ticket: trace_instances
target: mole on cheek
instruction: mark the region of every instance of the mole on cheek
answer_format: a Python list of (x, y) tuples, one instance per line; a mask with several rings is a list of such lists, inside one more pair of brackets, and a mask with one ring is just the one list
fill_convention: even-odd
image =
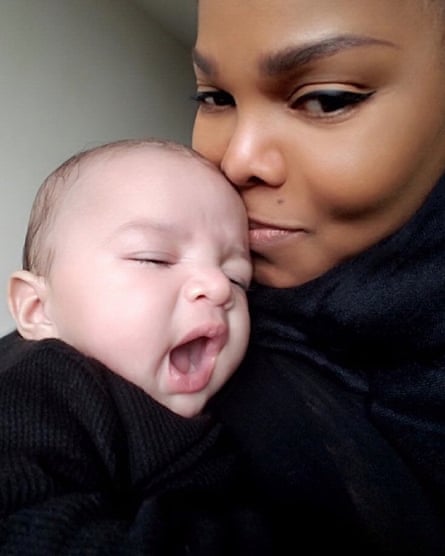
[(276, 203), (280, 205), (284, 203), (285, 202), (283, 198), (278, 198), (276, 201)]

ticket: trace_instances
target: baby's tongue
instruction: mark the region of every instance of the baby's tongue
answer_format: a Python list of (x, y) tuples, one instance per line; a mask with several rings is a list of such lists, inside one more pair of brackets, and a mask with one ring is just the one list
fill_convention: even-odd
[(181, 345), (175, 348), (171, 353), (171, 362), (178, 372), (185, 374), (195, 371), (202, 359), (203, 351), (205, 344), (205, 338), (201, 337)]

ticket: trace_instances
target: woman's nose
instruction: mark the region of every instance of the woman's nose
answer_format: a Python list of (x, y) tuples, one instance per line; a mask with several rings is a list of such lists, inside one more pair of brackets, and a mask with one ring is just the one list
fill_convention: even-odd
[(237, 187), (250, 187), (256, 185), (264, 185), (274, 187), (279, 187), (284, 183), (286, 170), (284, 156), (280, 149), (279, 142), (275, 139), (273, 129), (268, 128), (267, 123), (252, 117), (249, 121), (238, 118), (228, 139), (221, 163), (221, 168), (231, 182)]
[(206, 300), (216, 306), (223, 306), (226, 310), (232, 307), (233, 301), (233, 296), (232, 285), (228, 277), (220, 269), (203, 269), (192, 276), (188, 279), (184, 287), (185, 295), (188, 301)]

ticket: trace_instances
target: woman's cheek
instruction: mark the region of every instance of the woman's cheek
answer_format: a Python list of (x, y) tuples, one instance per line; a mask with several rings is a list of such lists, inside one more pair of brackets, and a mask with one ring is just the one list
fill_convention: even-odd
[(202, 155), (219, 167), (230, 142), (230, 132), (227, 128), (227, 124), (223, 122), (221, 116), (211, 118), (211, 121), (206, 122), (206, 116), (200, 116), (198, 112), (195, 120), (192, 137), (192, 146)]

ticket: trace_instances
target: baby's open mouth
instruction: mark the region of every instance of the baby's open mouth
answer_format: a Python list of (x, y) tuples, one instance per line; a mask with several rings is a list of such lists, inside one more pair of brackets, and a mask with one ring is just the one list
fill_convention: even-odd
[(206, 365), (206, 354), (209, 350), (207, 348), (211, 338), (201, 336), (193, 340), (180, 345), (173, 349), (170, 356), (172, 364), (176, 371), (183, 374), (193, 373), (199, 371), (203, 365)]
[(206, 387), (210, 381), (213, 374), (218, 356), (226, 343), (228, 336), (227, 325), (220, 324), (202, 327), (191, 332), (181, 343), (171, 350), (170, 355), (169, 373), (171, 389), (176, 392), (188, 393), (200, 391)]

